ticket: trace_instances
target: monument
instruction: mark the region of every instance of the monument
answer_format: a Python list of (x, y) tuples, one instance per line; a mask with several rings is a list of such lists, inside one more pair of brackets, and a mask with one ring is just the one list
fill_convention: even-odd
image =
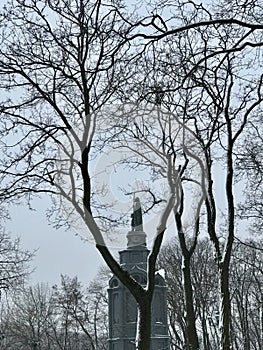
[[(113, 276), (109, 282), (108, 296), (109, 304), (109, 331), (108, 350), (135, 350), (135, 340), (137, 321), (137, 308), (136, 301), (125, 286), (120, 282), (116, 276)], [(146, 286), (147, 280), (147, 259), (149, 252), (146, 243), (146, 235), (143, 229), (142, 211), (139, 198), (135, 198), (133, 204), (133, 208), (131, 228), (127, 235), (127, 249), (123, 250), (119, 252), (120, 258), (120, 264), (132, 275), (135, 280), (143, 286)], [(169, 342), (167, 316), (167, 290), (164, 278), (158, 273), (156, 273), (155, 282), (155, 286), (152, 304), (151, 346), (151, 350), (166, 350), (170, 349)]]

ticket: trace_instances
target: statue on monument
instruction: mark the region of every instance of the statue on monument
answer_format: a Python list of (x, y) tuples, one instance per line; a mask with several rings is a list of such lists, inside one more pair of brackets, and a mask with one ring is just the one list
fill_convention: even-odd
[(132, 231), (143, 231), (142, 213), (141, 207), (140, 200), (137, 196), (134, 200), (133, 205), (133, 213), (131, 214), (132, 222), (131, 220)]

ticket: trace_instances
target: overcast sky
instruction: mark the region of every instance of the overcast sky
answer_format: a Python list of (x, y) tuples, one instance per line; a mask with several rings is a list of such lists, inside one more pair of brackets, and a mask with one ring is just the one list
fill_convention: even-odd
[(87, 284), (96, 274), (99, 268), (103, 263), (93, 243), (83, 241), (71, 231), (66, 231), (63, 229), (56, 230), (49, 225), (45, 216), (45, 200), (39, 200), (34, 202), (36, 211), (31, 211), (25, 207), (13, 207), (11, 211), (11, 220), (6, 224), (7, 228), (13, 237), (20, 237), (22, 247), (31, 251), (37, 250), (34, 258), (31, 264), (35, 270), (30, 277), (30, 283), (34, 284), (38, 282), (48, 282), (52, 285), (60, 282), (60, 274), (66, 274), (72, 277), (77, 275), (83, 284)]

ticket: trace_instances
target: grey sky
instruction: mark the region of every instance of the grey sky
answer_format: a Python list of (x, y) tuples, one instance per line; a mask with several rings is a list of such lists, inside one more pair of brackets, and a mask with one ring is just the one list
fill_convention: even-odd
[(45, 200), (40, 200), (34, 202), (37, 211), (31, 211), (25, 207), (21, 206), (13, 207), (11, 211), (11, 221), (7, 222), (7, 228), (13, 237), (20, 237), (22, 247), (31, 251), (37, 250), (31, 265), (35, 269), (30, 278), (30, 283), (34, 284), (38, 282), (48, 282), (52, 285), (60, 282), (60, 274), (66, 274), (72, 277), (77, 275), (83, 284), (87, 284), (96, 274), (103, 262), (93, 244), (89, 242), (85, 242), (78, 237), (71, 231), (66, 231), (63, 229), (56, 230), (49, 225), (45, 216)]

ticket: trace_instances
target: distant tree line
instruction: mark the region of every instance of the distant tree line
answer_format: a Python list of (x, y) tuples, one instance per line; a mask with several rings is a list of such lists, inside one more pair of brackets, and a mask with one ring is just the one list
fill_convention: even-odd
[(62, 276), (60, 286), (55, 285), (51, 287), (47, 284), (38, 284), (34, 286), (29, 286), (15, 290), (6, 302), (1, 311), (1, 344), (1, 349), (9, 350), (13, 349), (30, 350), (100, 350), (107, 350), (107, 295), (105, 285), (107, 288), (107, 280), (104, 273), (104, 278), (97, 279), (85, 289), (76, 278), (70, 278), (66, 276)]
[[(235, 241), (233, 252), (233, 257), (230, 270), (230, 292), (232, 304), (231, 335), (231, 343), (234, 350), (263, 350), (263, 253), (262, 240), (257, 242), (253, 241), (244, 241), (246, 242)], [(220, 335), (218, 330), (220, 303), (218, 296), (218, 279), (213, 251), (209, 240), (205, 239), (199, 241), (192, 259), (191, 268), (194, 299), (194, 306), (195, 318), (200, 345), (200, 349), (205, 350), (215, 350), (219, 349), (220, 339)], [(180, 250), (176, 241), (165, 246), (161, 252), (159, 262), (159, 268), (165, 269), (168, 289), (168, 296), (169, 318), (172, 346), (171, 350), (181, 350), (185, 349), (186, 337), (185, 327), (186, 323), (186, 318), (184, 302), (184, 288), (182, 284), (181, 270), (182, 258)]]
[[(40, 284), (16, 289), (2, 305), (0, 326), (1, 332), (1, 349), (42, 350), (107, 350), (108, 312), (107, 290), (110, 273), (107, 269), (103, 268), (95, 279), (85, 288), (76, 277), (62, 276), (60, 285), (50, 286), (46, 284)], [(262, 242), (249, 241), (241, 242), (236, 240), (234, 247), (230, 278), (232, 307), (231, 340), (234, 350), (261, 350), (263, 330), (262, 318), (263, 314), (263, 251), (259, 248)], [(211, 244), (206, 238), (198, 241), (191, 265), (192, 280), (194, 295), (194, 309), (200, 346), (201, 350), (219, 350), (220, 336), (218, 329), (219, 315), (218, 280), (216, 272), (216, 267)], [(165, 270), (168, 293), (169, 325), (171, 340), (171, 350), (185, 350), (186, 336), (186, 318), (181, 268), (182, 258), (180, 248), (177, 241), (173, 241), (162, 248), (157, 267)]]

